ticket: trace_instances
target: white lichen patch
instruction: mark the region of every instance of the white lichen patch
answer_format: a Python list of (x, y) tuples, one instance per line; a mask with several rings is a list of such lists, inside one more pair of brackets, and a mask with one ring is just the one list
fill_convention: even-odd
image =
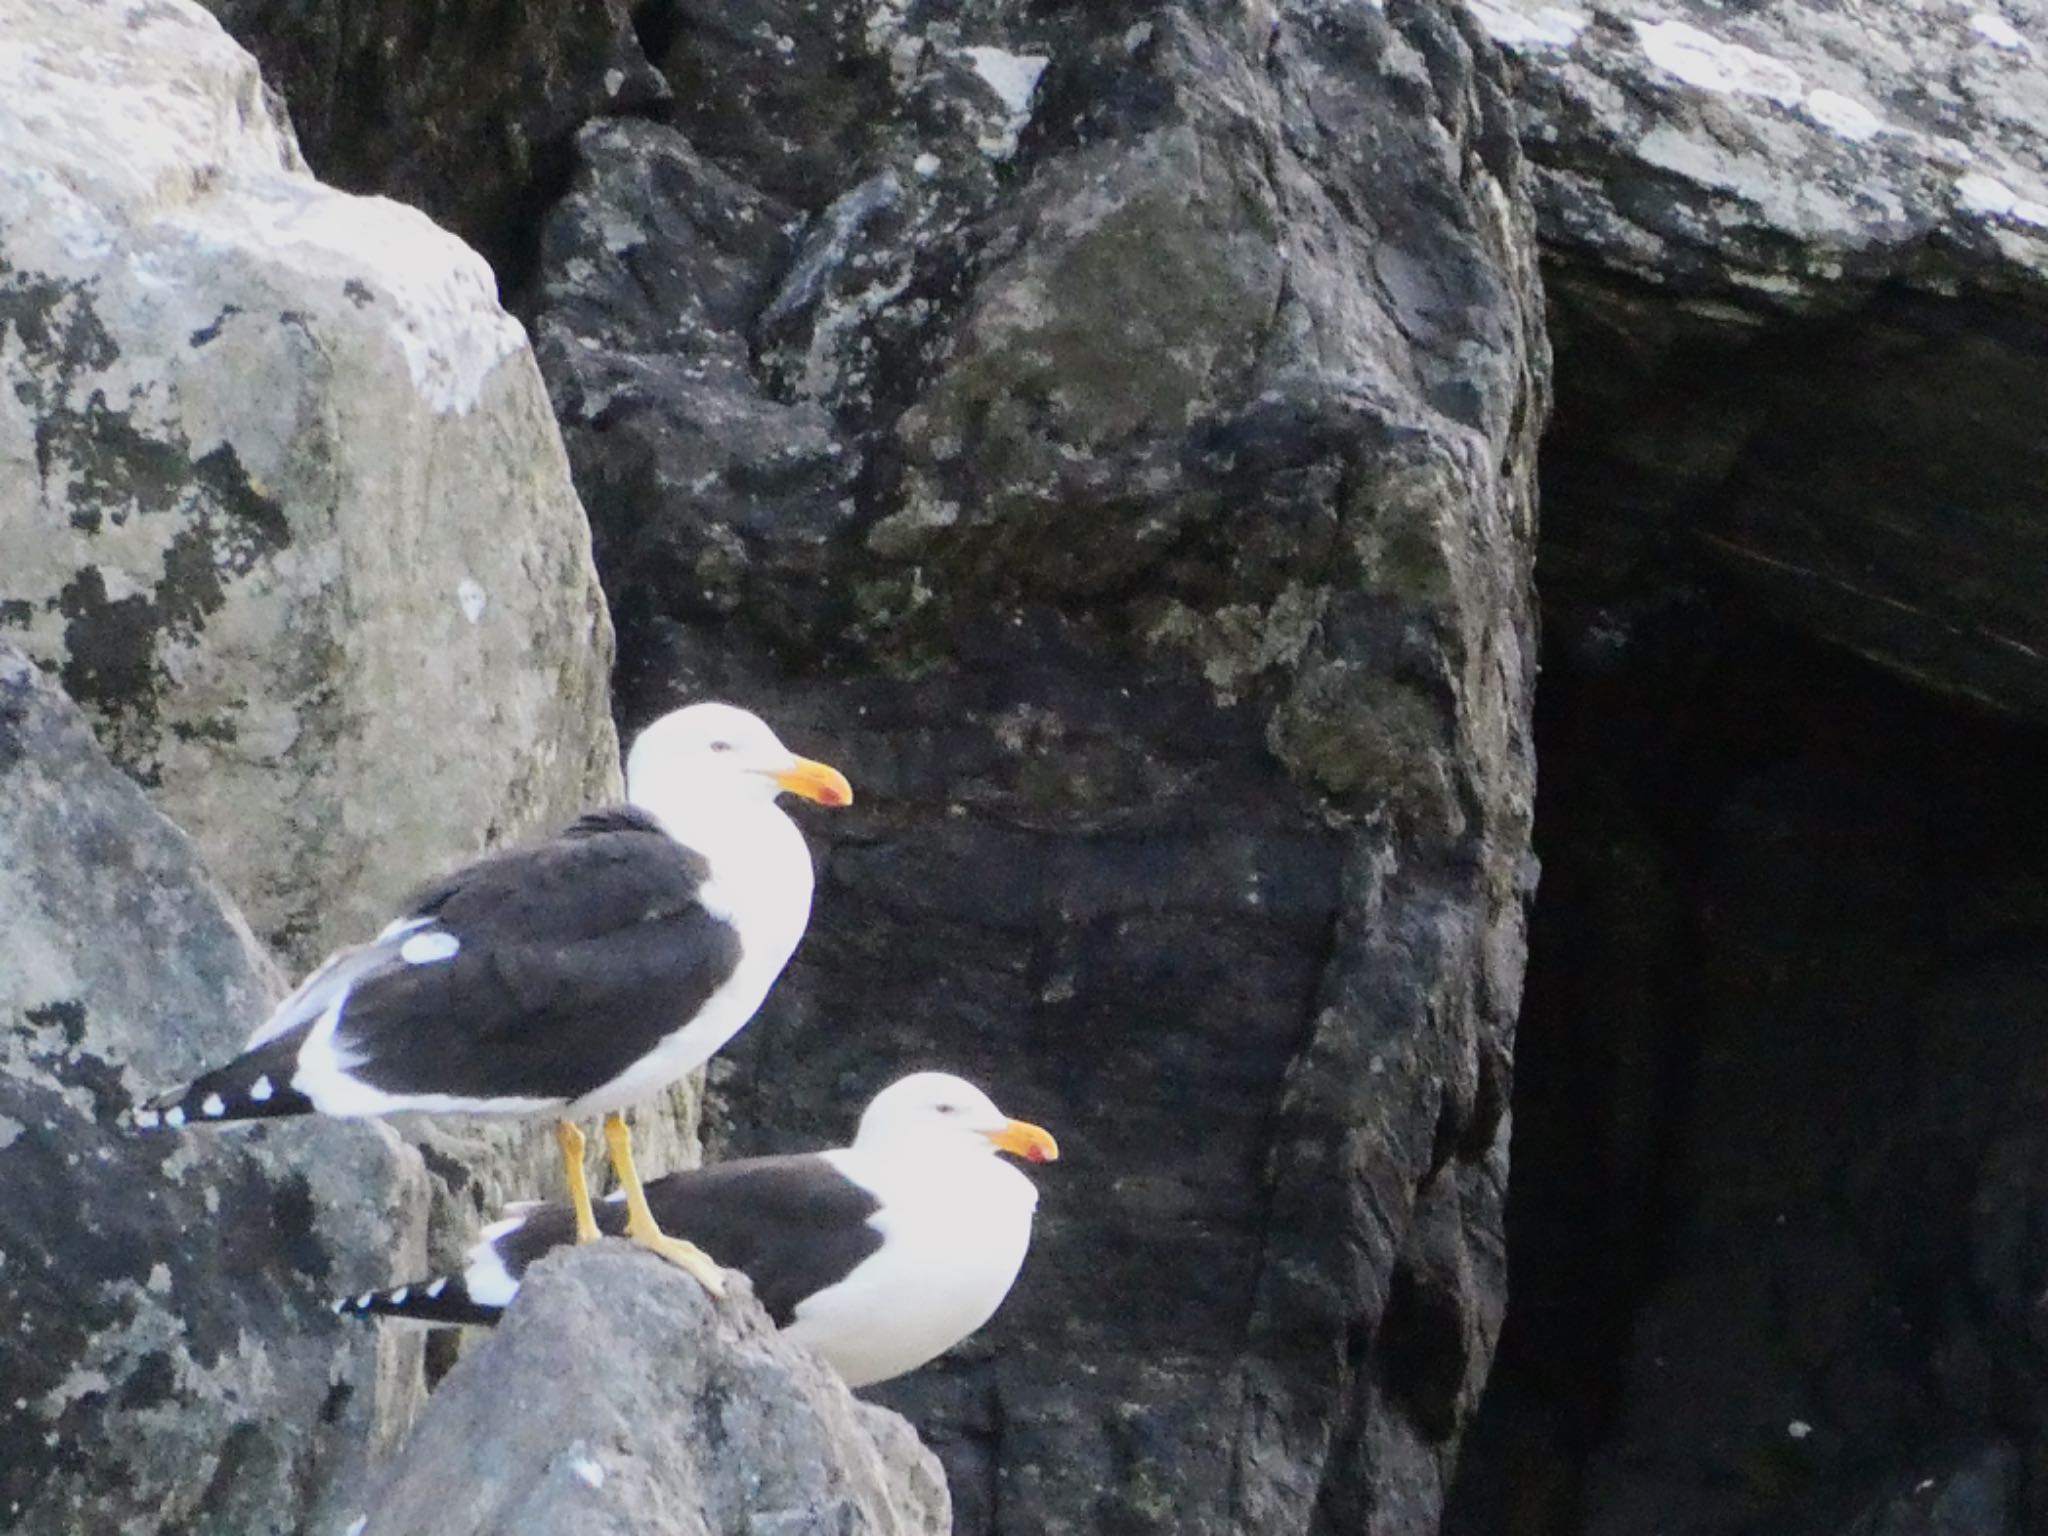
[(485, 383), (504, 361), (525, 348), (525, 331), (498, 303), (494, 275), (478, 254), (417, 211), (386, 199), (338, 194), (305, 178), (296, 178), (261, 200), (251, 196), (250, 237), (298, 251), (302, 261), (307, 247), (329, 253), (368, 299), (363, 308), (379, 317), (404, 360), (415, 388), (436, 414), (467, 415), (479, 405)]
[(2048, 203), (2022, 197), (2003, 181), (1984, 173), (1969, 173), (1957, 179), (1955, 186), (1958, 207), (1961, 211), (1991, 218), (2006, 218), (2035, 227), (2048, 228)]
[(1805, 114), (1821, 126), (1852, 141), (1861, 142), (1872, 138), (1884, 128), (1883, 120), (1871, 109), (1855, 99), (1826, 88), (1818, 88), (1808, 94), (1803, 104)]
[(464, 616), (470, 624), (474, 625), (480, 622), (488, 606), (488, 595), (482, 585), (471, 577), (464, 577), (458, 582), (456, 591), (458, 603)]
[(2012, 51), (2026, 51), (2029, 46), (2026, 40), (2006, 18), (1994, 12), (1984, 11), (1972, 15), (1969, 24), (1972, 31), (1995, 47)]
[(1570, 48), (1591, 21), (1591, 14), (1576, 9), (1553, 5), (1522, 7), (1503, 0), (1467, 0), (1468, 7), (1492, 39), (1506, 48), (1526, 51)]
[(1788, 107), (1800, 106), (1805, 91), (1799, 72), (1787, 63), (1740, 44), (1727, 42), (1682, 21), (1638, 22), (1634, 23), (1639, 43), (1652, 64), (1695, 88), (1719, 93), (1761, 96)]

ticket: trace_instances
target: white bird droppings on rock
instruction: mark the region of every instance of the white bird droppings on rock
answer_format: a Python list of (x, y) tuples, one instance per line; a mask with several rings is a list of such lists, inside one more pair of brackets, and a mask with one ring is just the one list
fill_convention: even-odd
[(938, 172), (941, 163), (937, 155), (925, 151), (916, 156), (912, 163), (912, 168), (915, 174), (922, 178), (930, 178)]
[(488, 595), (480, 583), (470, 577), (463, 577), (457, 585), (458, 602), (465, 617), (472, 625), (479, 623), (488, 605)]
[(1653, 65), (1697, 88), (1721, 93), (1759, 95), (1791, 108), (1800, 104), (1804, 93), (1800, 75), (1790, 65), (1742, 45), (1726, 42), (1682, 21), (1635, 22), (1639, 43)]
[(570, 1469), (577, 1478), (592, 1489), (602, 1488), (606, 1479), (604, 1467), (585, 1451), (579, 1448), (570, 1463)]

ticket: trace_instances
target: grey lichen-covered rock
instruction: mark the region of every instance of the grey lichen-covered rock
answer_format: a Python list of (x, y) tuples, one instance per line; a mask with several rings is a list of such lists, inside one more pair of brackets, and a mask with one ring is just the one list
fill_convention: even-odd
[(288, 1533), (331, 1514), (330, 1501), (355, 1494), (365, 1458), (417, 1408), (418, 1344), (343, 1327), (323, 1303), (370, 1253), (421, 1258), (425, 1187), (416, 1158), (379, 1126), (316, 1126), (187, 1140), (136, 1137), (119, 1124), (136, 1089), (177, 1079), (239, 1042), (243, 1021), (275, 995), (277, 977), (181, 835), (100, 752), (84, 719), (21, 653), (0, 645), (0, 1182), (0, 1526), (19, 1536), (158, 1531)]
[(1736, 8), (1698, 0), (1626, 0), (1594, 7), (1544, 0), (1474, 0), (1473, 11), (1511, 54), (1518, 122), (1534, 171), (1564, 388), (1547, 471), (1557, 537), (1544, 559), (1559, 640), (1611, 652), (1712, 584), (1741, 587), (1784, 618), (1931, 686), (2002, 709), (2048, 719), (2048, 617), (2037, 598), (2048, 530), (2037, 509), (2044, 459), (2036, 412), (2021, 405), (2048, 393), (2048, 11), (2036, 0), (1843, 6), (1824, 0)]
[(724, 1301), (714, 1302), (693, 1278), (622, 1241), (544, 1258), (530, 1273), (505, 1321), (439, 1385), (412, 1435), (367, 1501), (361, 1529), (377, 1536), (718, 1536), (772, 1531), (790, 1536), (947, 1536), (950, 1507), (937, 1461), (894, 1414), (858, 1403), (822, 1361), (780, 1338), (737, 1274)]
[(612, 638), (579, 507), (523, 330), (497, 305), (491, 274), (477, 256), (409, 208), (337, 193), (310, 178), (249, 57), (190, 0), (14, 0), (0, 80), (0, 455), (0, 635), (25, 647), (87, 709), (110, 752), (192, 836), (263, 936), (301, 964), (379, 927), (403, 891), (485, 845), (556, 823), (618, 783), (606, 688)]
[(1906, 4), (1847, 9), (1821, 2), (1737, 11), (1702, 0), (1611, 0), (1585, 8), (1564, 0), (1472, 0), (1472, 12), (1516, 61), (1518, 115), (1532, 160), (1545, 235), (1562, 253), (1679, 293), (1718, 289), (1735, 302), (1746, 292), (1765, 305), (1830, 312), (1859, 302), (1885, 281), (1948, 287), (1961, 275), (2013, 291), (2039, 290), (2048, 277), (2048, 73), (2039, 54), (2045, 11), (2037, 0), (1997, 0), (1930, 11)]
[(1420, 4), (1094, 7), (758, 4), (674, 7), (660, 62), (678, 88), (673, 121), (592, 124), (574, 184), (546, 230), (536, 336), (619, 615), (627, 717), (706, 690), (742, 695), (842, 759), (862, 799), (833, 825), (808, 939), (759, 1020), (714, 1066), (727, 1148), (760, 1152), (841, 1133), (866, 1095), (911, 1064), (960, 1070), (1061, 1134), (1032, 1261), (1001, 1316), (956, 1358), (885, 1389), (947, 1461), (963, 1532), (1422, 1530), (1432, 1522), (1499, 1325), (1505, 1105), (1527, 865), (1534, 443), (1547, 409), (1547, 364), (1530, 208), (1496, 53), (1459, 14)]

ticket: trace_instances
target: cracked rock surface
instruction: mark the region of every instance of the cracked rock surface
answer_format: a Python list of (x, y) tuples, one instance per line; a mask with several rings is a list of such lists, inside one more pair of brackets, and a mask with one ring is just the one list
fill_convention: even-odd
[(2037, 598), (2048, 545), (2038, 494), (2048, 463), (2035, 415), (2009, 406), (2048, 393), (2048, 11), (2032, 0), (1918, 6), (1807, 0), (1743, 10), (1688, 0), (1637, 0), (1588, 7), (1482, 0), (1473, 12), (1510, 54), (1517, 122), (1532, 165), (1562, 384), (1545, 488), (1554, 539), (1545, 568), (1569, 644), (1611, 648), (1728, 578), (1778, 616), (1942, 692), (2036, 720), (2048, 717), (2048, 616)]
[(854, 809), (806, 823), (822, 858), (815, 920), (788, 977), (716, 1071), (722, 1146), (751, 1152), (843, 1138), (866, 1094), (913, 1065), (959, 1070), (1062, 1137), (1030, 1265), (1002, 1316), (958, 1358), (887, 1390), (946, 1459), (962, 1532), (1412, 1530), (1430, 1527), (1499, 1324), (1504, 1108), (1528, 876), (1531, 484), (1548, 378), (1529, 204), (1496, 55), (1460, 14), (1422, 5), (816, 6), (660, 6), (651, 57), (676, 91), (665, 121), (599, 120), (581, 132), (573, 184), (544, 231), (534, 331), (619, 622), (626, 723), (704, 692), (745, 698), (853, 778)]
[(277, 993), (277, 976), (184, 837), (99, 750), (84, 719), (20, 652), (0, 646), (0, 1041), (0, 1154), (8, 1189), (0, 1214), (0, 1523), (19, 1536), (172, 1529), (283, 1535), (337, 1515), (333, 1505), (418, 1404), (418, 1343), (344, 1326), (325, 1305), (362, 1254), (394, 1249), (402, 1262), (422, 1262), (427, 1191), (417, 1158), (382, 1128), (329, 1124), (190, 1138), (137, 1136), (118, 1123), (137, 1090), (181, 1077), (241, 1042), (242, 1020)]
[(508, 1316), (441, 1383), (405, 1447), (380, 1474), (359, 1515), (366, 1536), (723, 1536), (945, 1536), (950, 1528), (946, 1483), (937, 1461), (896, 1414), (858, 1401), (822, 1361), (779, 1337), (742, 1276), (731, 1275), (727, 1297), (714, 1302), (693, 1278), (620, 1240), (543, 1258), (525, 1278)]

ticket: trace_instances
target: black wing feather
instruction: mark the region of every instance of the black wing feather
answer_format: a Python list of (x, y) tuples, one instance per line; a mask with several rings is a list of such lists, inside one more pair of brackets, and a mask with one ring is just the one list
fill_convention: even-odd
[[(816, 1154), (746, 1159), (667, 1175), (643, 1186), (662, 1231), (698, 1244), (718, 1265), (744, 1271), (777, 1327), (788, 1325), (799, 1302), (839, 1281), (881, 1246), (882, 1236), (869, 1222), (882, 1203)], [(532, 1211), (521, 1225), (498, 1238), (494, 1245), (510, 1274), (518, 1279), (542, 1254), (574, 1241), (573, 1213), (567, 1202), (551, 1202)], [(594, 1209), (601, 1229), (610, 1234), (624, 1233), (626, 1216), (622, 1201), (600, 1201)]]
[(386, 1092), (573, 1100), (613, 1079), (687, 1022), (731, 975), (741, 955), (737, 931), (702, 908), (697, 896), (710, 873), (703, 856), (676, 843), (645, 813), (619, 808), (586, 815), (557, 839), (480, 860), (421, 893), (410, 911), (458, 939), (460, 951), (450, 960), (424, 965), (397, 965), (366, 978), (351, 992), (336, 1043), (357, 1059), (349, 1074)]

